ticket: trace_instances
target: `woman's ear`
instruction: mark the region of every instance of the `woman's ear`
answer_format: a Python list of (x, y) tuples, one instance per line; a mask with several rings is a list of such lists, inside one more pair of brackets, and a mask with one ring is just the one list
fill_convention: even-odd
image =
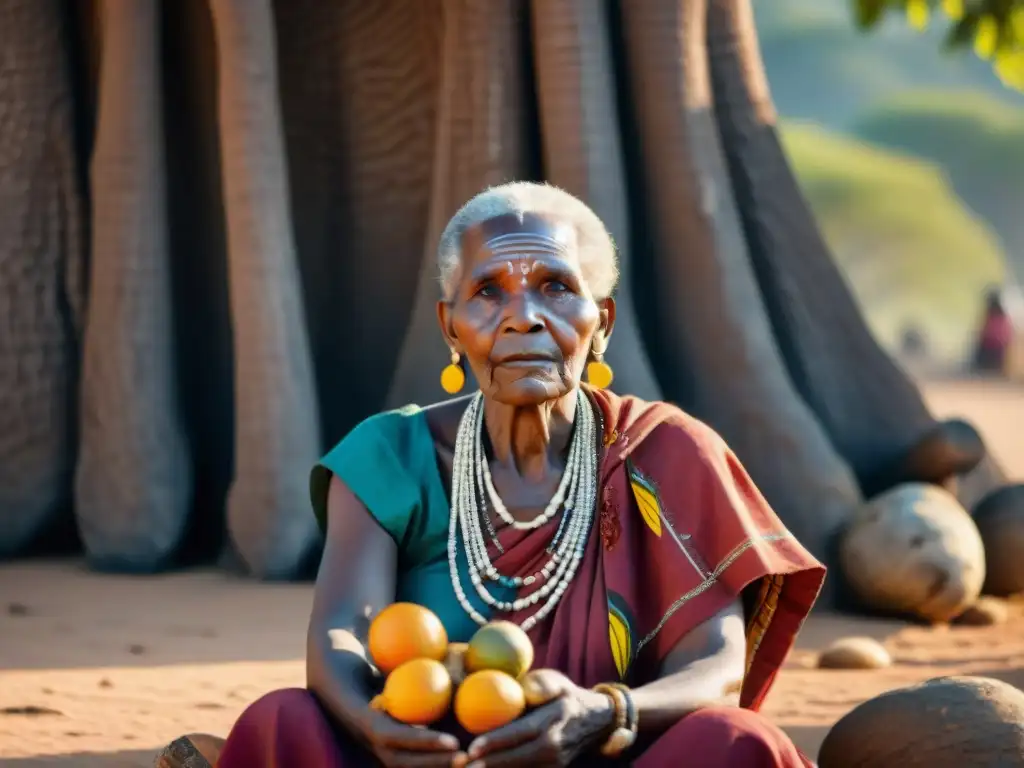
[(439, 325), (446, 344), (450, 350), (458, 351), (458, 341), (452, 323), (451, 303), (442, 299), (437, 304), (437, 313)]
[(605, 352), (614, 327), (616, 316), (616, 306), (614, 298), (608, 297), (597, 302), (599, 309), (599, 324), (597, 329), (594, 334), (592, 344), (593, 352), (602, 356)]

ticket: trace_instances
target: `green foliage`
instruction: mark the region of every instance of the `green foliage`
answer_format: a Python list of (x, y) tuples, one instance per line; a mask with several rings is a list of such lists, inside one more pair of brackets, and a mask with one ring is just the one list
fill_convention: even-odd
[(871, 36), (860, 33), (851, 22), (849, 0), (755, 0), (754, 7), (762, 52), (777, 109), (786, 117), (812, 120), (843, 131), (867, 109), (882, 99), (897, 97), (906, 90), (937, 89), (960, 89), (985, 93), (1008, 104), (1024, 106), (1024, 94), (1005, 87), (994, 74), (990, 64), (972, 55), (952, 54), (943, 47), (943, 32), (934, 25), (922, 33), (915, 32), (898, 18), (888, 18)]
[(861, 29), (874, 29), (889, 12), (901, 12), (913, 28), (923, 30), (927, 28), (935, 10), (940, 9), (948, 21), (947, 46), (957, 48), (971, 45), (979, 56), (992, 62), (995, 72), (1006, 85), (1024, 91), (1024, 0), (853, 0), (854, 18)]
[(986, 226), (962, 206), (940, 170), (931, 163), (869, 145), (807, 124), (785, 124), (781, 136), (799, 179), (834, 254), (862, 306), (874, 332), (885, 345), (894, 349), (902, 332), (909, 324), (924, 330), (936, 356), (949, 361), (961, 359), (970, 345), (980, 309), (981, 294), (989, 285), (1002, 282), (1006, 267), (999, 244)]
[(923, 91), (905, 94), (897, 99), (887, 99), (865, 113), (855, 124), (854, 131), (859, 137), (880, 145), (906, 151), (935, 162), (944, 169), (960, 197), (993, 227), (1006, 247), (1018, 277), (1024, 279), (1024, 140), (1024, 107), (1015, 107), (980, 93), (949, 91)]

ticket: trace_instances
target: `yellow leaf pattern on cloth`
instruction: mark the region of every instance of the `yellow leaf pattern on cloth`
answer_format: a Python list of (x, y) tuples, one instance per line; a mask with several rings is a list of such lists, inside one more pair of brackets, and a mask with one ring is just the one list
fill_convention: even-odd
[(662, 533), (662, 514), (660, 501), (655, 486), (636, 469), (631, 462), (627, 462), (631, 487), (642, 517), (649, 528), (656, 536), (661, 537)]
[(608, 596), (608, 606), (609, 638), (611, 650), (620, 679), (624, 680), (633, 660), (635, 643), (630, 615), (623, 598), (616, 593), (609, 591)]

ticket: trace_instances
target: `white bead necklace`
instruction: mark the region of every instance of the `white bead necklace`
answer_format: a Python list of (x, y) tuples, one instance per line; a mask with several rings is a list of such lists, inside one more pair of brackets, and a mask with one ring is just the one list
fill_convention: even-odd
[[(488, 606), (504, 613), (518, 612), (544, 601), (542, 605), (522, 622), (522, 629), (528, 630), (544, 619), (554, 608), (575, 577), (589, 537), (597, 496), (597, 421), (588, 398), (580, 392), (577, 403), (575, 428), (564, 473), (557, 491), (543, 513), (527, 523), (516, 521), (508, 512), (493, 486), (483, 446), (484, 415), (482, 394), (478, 392), (470, 402), (460, 421), (456, 439), (453, 461), (452, 500), (449, 526), (448, 555), (451, 581), (459, 604), (476, 623), (483, 624), (487, 621), (473, 606), (464, 592), (457, 566), (457, 541), (461, 534), (469, 565), (469, 575), (475, 591)], [(508, 577), (498, 572), (490, 559), (481, 522), (486, 514), (484, 499), (488, 497), (500, 518), (520, 530), (533, 530), (550, 521), (564, 505), (563, 518), (548, 550), (552, 556), (537, 573), (524, 577)], [(497, 582), (506, 587), (531, 586), (539, 581), (546, 582), (525, 597), (509, 602), (495, 598), (487, 589), (487, 582)]]

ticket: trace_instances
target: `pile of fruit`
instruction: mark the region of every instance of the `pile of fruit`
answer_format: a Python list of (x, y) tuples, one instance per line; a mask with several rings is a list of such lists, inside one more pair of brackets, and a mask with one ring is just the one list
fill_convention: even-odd
[[(386, 678), (382, 692), (372, 700), (371, 706), (402, 722), (413, 725), (429, 725), (443, 719), (452, 709), (459, 724), (469, 733), (476, 735), (501, 727), (515, 720), (530, 706), (535, 706), (550, 698), (529, 684), (529, 672), (535, 656), (532, 643), (520, 627), (508, 621), (491, 622), (481, 627), (467, 643), (449, 643), (446, 631), (438, 617), (426, 608), (410, 603), (395, 603), (382, 610), (370, 625), (367, 647), (374, 664)], [(536, 690), (535, 696), (526, 696), (530, 690)]]

